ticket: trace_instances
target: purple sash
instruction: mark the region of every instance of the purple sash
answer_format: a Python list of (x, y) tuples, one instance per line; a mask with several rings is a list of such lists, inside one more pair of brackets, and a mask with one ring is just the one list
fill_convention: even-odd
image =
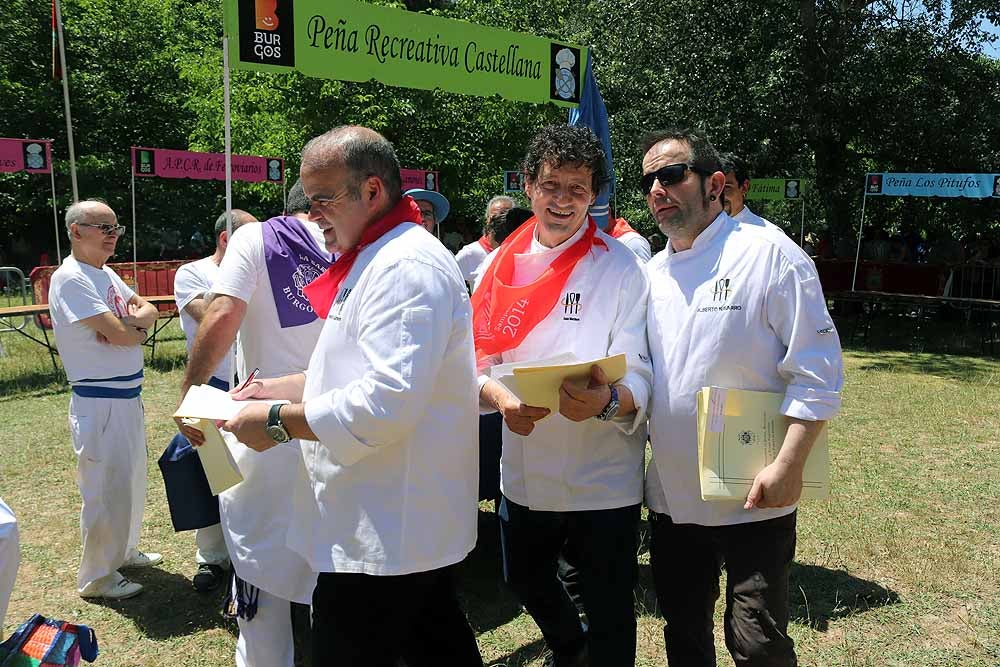
[(305, 325), (318, 319), (302, 290), (310, 282), (324, 273), (332, 262), (330, 255), (321, 249), (314, 238), (298, 218), (287, 216), (277, 216), (262, 223), (262, 227), (266, 267), (281, 328)]

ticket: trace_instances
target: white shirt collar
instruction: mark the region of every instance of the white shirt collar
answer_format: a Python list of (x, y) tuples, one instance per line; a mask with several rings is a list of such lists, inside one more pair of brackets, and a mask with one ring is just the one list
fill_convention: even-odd
[[(685, 254), (689, 253), (696, 254), (701, 250), (709, 245), (720, 232), (725, 227), (733, 220), (723, 210), (706, 229), (704, 229), (694, 240), (691, 248), (686, 251), (681, 251)], [(677, 254), (668, 238), (666, 249), (667, 256), (670, 257)]]
[(554, 255), (560, 254), (583, 236), (586, 232), (589, 222), (589, 217), (572, 236), (565, 241), (554, 247), (550, 248), (540, 243), (537, 236), (538, 224), (536, 223), (533, 233), (531, 245), (526, 254), (550, 253)]

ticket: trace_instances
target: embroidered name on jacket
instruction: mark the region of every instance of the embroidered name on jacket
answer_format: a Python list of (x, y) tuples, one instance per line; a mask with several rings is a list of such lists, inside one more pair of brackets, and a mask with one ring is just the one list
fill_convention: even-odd
[(735, 289), (733, 279), (727, 278), (722, 278), (715, 281), (711, 292), (713, 305), (698, 308), (697, 313), (733, 311), (741, 311), (744, 306), (737, 304), (726, 304)]
[(579, 321), (579, 316), (581, 305), (581, 294), (574, 292), (567, 292), (563, 300), (562, 304), (564, 308), (564, 321)]

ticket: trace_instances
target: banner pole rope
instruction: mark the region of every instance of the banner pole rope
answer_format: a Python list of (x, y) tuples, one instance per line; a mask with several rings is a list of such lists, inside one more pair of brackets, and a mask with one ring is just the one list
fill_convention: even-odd
[(61, 71), (61, 79), (63, 92), (65, 117), (66, 122), (72, 193), (74, 203), (79, 201), (75, 159), (75, 151), (69, 93), (68, 72), (66, 65), (65, 49), (60, 1), (55, 0), (54, 4), (57, 26), (57, 33)]
[(866, 184), (863, 196), (863, 201), (860, 224), (859, 226), (857, 250), (853, 274), (851, 292), (856, 291), (856, 280), (859, 262), (862, 239), (862, 233), (865, 214), (865, 206), (867, 198), (867, 173), (866, 175), (865, 184)]

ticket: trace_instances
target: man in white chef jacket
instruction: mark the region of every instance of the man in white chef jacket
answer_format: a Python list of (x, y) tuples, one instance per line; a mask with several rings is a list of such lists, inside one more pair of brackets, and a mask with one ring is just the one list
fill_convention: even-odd
[(722, 164), (722, 170), (725, 176), (724, 198), (723, 205), (725, 212), (739, 222), (746, 224), (761, 226), (784, 235), (784, 231), (768, 220), (754, 213), (746, 204), (746, 199), (750, 184), (749, 170), (746, 161), (734, 154), (730, 153), (721, 156)]
[[(813, 263), (795, 244), (760, 225), (741, 224), (723, 212), (721, 197), (726, 181), (717, 152), (703, 135), (689, 130), (669, 130), (649, 135), (644, 146), (642, 188), (651, 212), (668, 240), (667, 248), (646, 265), (650, 283), (648, 333), (655, 374), (650, 419), (653, 458), (647, 471), (646, 496), (652, 530), (651, 563), (658, 600), (666, 621), (664, 632), (668, 662), (675, 666), (715, 666), (713, 617), (722, 565), (727, 571), (725, 626), (726, 645), (737, 666), (795, 666), (794, 644), (788, 636), (788, 571), (794, 555), (796, 532), (796, 503), (801, 493), (803, 465), (825, 422), (839, 411), (842, 382), (841, 347)], [(697, 455), (696, 392), (706, 385), (784, 393), (783, 411), (790, 423), (777, 459), (758, 474), (745, 500), (730, 502), (701, 501)]]
[[(313, 220), (306, 197), (293, 185), (289, 199), (289, 215), (243, 225), (233, 233), (209, 294), (209, 303), (193, 344), (180, 396), (191, 386), (207, 382), (238, 336), (237, 376), (245, 379), (257, 368), (259, 378), (273, 378), (304, 370), (323, 326), (301, 291), (330, 265), (333, 238), (328, 239)], [(309, 605), (316, 577), (306, 561), (287, 546), (285, 538), (293, 510), (289, 490), (303, 465), (296, 441), (259, 454), (236, 442), (231, 450), (245, 480), (219, 495), (221, 525), (236, 575), (232, 596), (240, 632), (236, 650), (236, 667), (292, 667), (294, 660), (293, 616), (297, 605)], [(181, 430), (197, 446), (203, 441), (199, 431), (183, 426)]]
[[(601, 144), (589, 128), (560, 125), (543, 128), (534, 138), (525, 157), (526, 190), (534, 215), (485, 260), (473, 298), (481, 406), (487, 410), (498, 410), (504, 417), (500, 515), (506, 579), (540, 628), (557, 666), (586, 665), (619, 667), (634, 664), (636, 640), (633, 589), (637, 575), (637, 541), (651, 372), (645, 330), (648, 284), (642, 268), (629, 248), (599, 229), (587, 210), (608, 178)], [(582, 361), (625, 353), (628, 371), (623, 378), (608, 378), (594, 365), (589, 380), (563, 382), (558, 415), (523, 403), (504, 386), (488, 376), (491, 365), (531, 361), (569, 352)], [(556, 576), (557, 558), (562, 550), (577, 570), (589, 631), (583, 630), (577, 611)]]
[(492, 219), (513, 208), (515, 203), (512, 197), (505, 195), (499, 195), (491, 198), (487, 203), (483, 231), (483, 235), (476, 241), (461, 248), (456, 255), (456, 260), (466, 281), (471, 287), (474, 283), (477, 269), (488, 254), (500, 244), (495, 237), (491, 227)]
[(287, 398), (294, 403), (274, 406), (250, 405), (224, 426), (242, 442), (266, 453), (290, 438), (300, 438), (304, 468), (293, 489), (294, 503), (287, 543), (320, 573), (313, 597), (313, 664), (347, 667), (395, 665), (401, 657), (409, 665), (481, 666), (474, 635), (457, 601), (452, 566), (464, 559), (475, 545), (477, 512), (477, 405), (470, 302), (460, 270), (449, 251), (420, 227), (420, 210), (413, 198), (402, 196), (398, 161), (390, 142), (369, 128), (345, 126), (311, 140), (302, 153), (301, 180), (313, 207), (344, 253), (328, 271), (306, 288), (309, 299), (325, 324), (306, 373), (254, 383), (236, 397)]

